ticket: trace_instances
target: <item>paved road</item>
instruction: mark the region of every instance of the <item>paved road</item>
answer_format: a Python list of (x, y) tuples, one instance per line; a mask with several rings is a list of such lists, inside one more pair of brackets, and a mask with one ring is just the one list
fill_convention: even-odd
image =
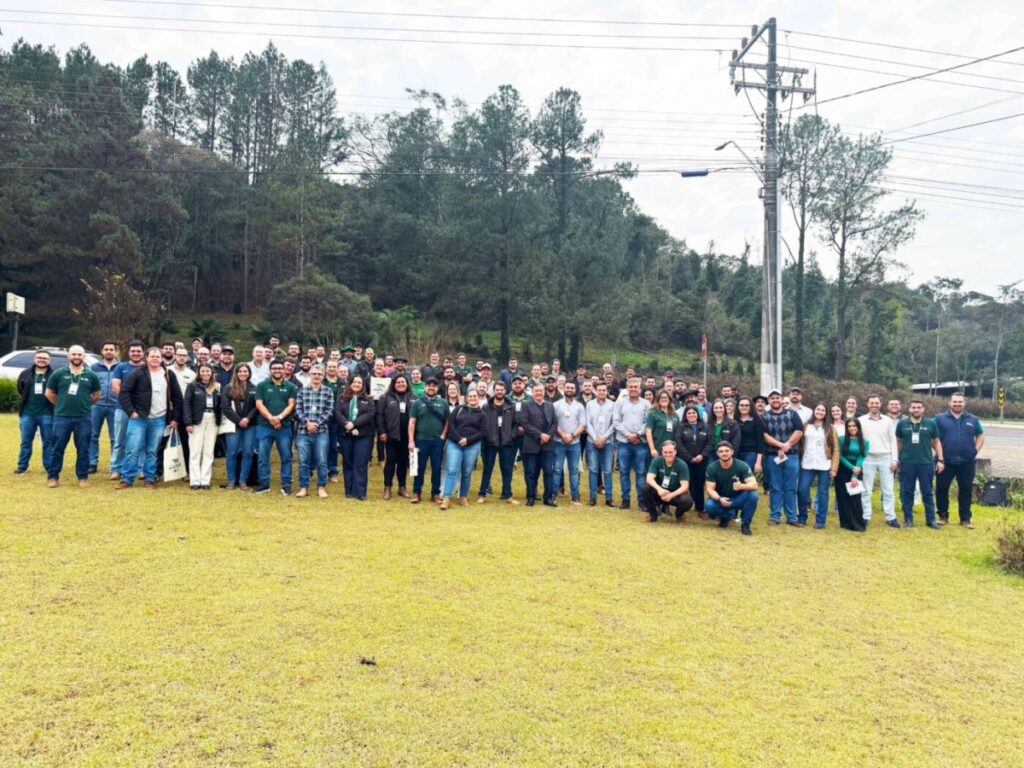
[(992, 460), (992, 475), (999, 477), (1024, 477), (1024, 427), (1016, 425), (1003, 425), (988, 423), (983, 420), (986, 441), (979, 458), (987, 458)]

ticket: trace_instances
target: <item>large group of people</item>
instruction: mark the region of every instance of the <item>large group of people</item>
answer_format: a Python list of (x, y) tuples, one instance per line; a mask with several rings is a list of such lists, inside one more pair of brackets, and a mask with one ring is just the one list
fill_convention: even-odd
[[(73, 439), (76, 453), (75, 474), (81, 487), (100, 469), (100, 437), (105, 424), (110, 444), (109, 477), (117, 489), (156, 488), (163, 471), (165, 450), (180, 447), (192, 490), (210, 491), (215, 461), (224, 458), (227, 489), (266, 493), (272, 486), (272, 453), (277, 452), (279, 491), (286, 496), (327, 498), (329, 485), (341, 481), (346, 499), (366, 500), (374, 454), (383, 471), (383, 499), (402, 498), (419, 505), (426, 496), (441, 509), (470, 503), (475, 465), (482, 463), (476, 503), (488, 501), (497, 464), (501, 502), (517, 505), (512, 486), (516, 469), (522, 466), (526, 505), (582, 504), (581, 469), (587, 467), (587, 504), (615, 505), (613, 471), (619, 471), (619, 509), (630, 509), (634, 497), (650, 523), (667, 514), (682, 523), (689, 510), (726, 528), (736, 519), (747, 536), (759, 501), (759, 477), (769, 498), (769, 524), (824, 528), (833, 507), (841, 528), (863, 532), (873, 519), (872, 492), (877, 484), (886, 525), (900, 529), (894, 490), (899, 479), (902, 526), (913, 526), (915, 494), (920, 493), (927, 527), (937, 529), (948, 522), (950, 484), (957, 482), (960, 524), (970, 528), (975, 459), (985, 440), (980, 420), (966, 410), (962, 393), (951, 395), (949, 409), (930, 418), (920, 400), (912, 400), (905, 415), (901, 401), (869, 396), (862, 412), (856, 399), (806, 406), (799, 387), (749, 397), (727, 384), (713, 402), (699, 383), (687, 382), (670, 371), (643, 377), (629, 367), (620, 377), (609, 363), (591, 375), (583, 365), (564, 373), (558, 360), (521, 369), (515, 357), (496, 376), (489, 362), (433, 353), (417, 368), (401, 355), (376, 356), (372, 347), (308, 348), (273, 337), (254, 348), (250, 362), (236, 362), (232, 346), (172, 343), (150, 347), (131, 341), (122, 362), (114, 342), (101, 345), (101, 360), (88, 367), (82, 346), (70, 347), (67, 366), (52, 370), (49, 353), (41, 349), (19, 378), (21, 443), (15, 475), (28, 471), (37, 432), (48, 486), (58, 487), (68, 444)], [(293, 477), (293, 452), (298, 454), (298, 479)]]

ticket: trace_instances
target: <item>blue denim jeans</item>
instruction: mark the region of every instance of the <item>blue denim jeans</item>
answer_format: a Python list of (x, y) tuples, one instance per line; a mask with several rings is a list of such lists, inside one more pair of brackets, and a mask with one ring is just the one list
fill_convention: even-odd
[(542, 451), (534, 454), (521, 454), (523, 463), (527, 502), (536, 501), (538, 481), (543, 474), (543, 501), (554, 501), (558, 489), (553, 484), (554, 456), (553, 451)]
[(483, 459), (483, 468), (481, 478), (479, 495), (483, 496), (489, 488), (495, 462), (497, 460), (501, 474), (502, 486), (500, 499), (504, 500), (512, 497), (512, 490), (511, 486), (517, 448), (515, 444), (501, 446), (482, 445), (481, 452)]
[(580, 473), (581, 446), (578, 441), (568, 445), (557, 439), (554, 445), (554, 472), (553, 479), (555, 488), (561, 488), (566, 461), (568, 461), (568, 469), (571, 498), (578, 499), (580, 495), (580, 489), (579, 485)]
[(115, 411), (114, 422), (114, 428), (111, 441), (112, 445), (111, 455), (110, 470), (110, 474), (120, 474), (124, 460), (126, 451), (127, 429), (130, 418), (120, 407)]
[(225, 460), (228, 484), (246, 484), (248, 479), (253, 459), (256, 439), (256, 426), (250, 426), (244, 429), (239, 429), (236, 424), (236, 431), (225, 435)]
[(753, 472), (754, 470), (757, 458), (759, 454), (753, 451), (751, 452), (740, 452), (736, 454), (736, 458), (742, 461), (748, 465)]
[(97, 467), (99, 462), (100, 444), (100, 439), (103, 426), (106, 422), (108, 435), (112, 449), (116, 439), (115, 425), (117, 412), (121, 411), (120, 407), (113, 405), (94, 405), (91, 412), (92, 422), (92, 432), (89, 463), (91, 467)]
[(459, 497), (468, 496), (471, 486), (471, 476), (481, 449), (481, 442), (477, 442), (466, 446), (461, 446), (452, 439), (445, 442), (445, 476), (442, 497), (450, 497), (454, 490), (457, 478), (461, 478), (459, 484)]
[(325, 427), (313, 435), (309, 434), (305, 429), (300, 428), (296, 440), (299, 459), (299, 488), (308, 488), (311, 477), (312, 468), (316, 468), (317, 478), (317, 487), (325, 487), (328, 481), (327, 454), (329, 443), (329, 432)]
[(19, 417), (20, 439), (20, 447), (17, 465), (18, 472), (28, 470), (32, 453), (35, 434), (38, 429), (41, 441), (43, 470), (46, 470), (49, 465), (51, 458), (53, 414), (31, 415), (23, 412)]
[(634, 445), (628, 442), (617, 441), (620, 477), (620, 490), (623, 503), (628, 504), (631, 498), (630, 479), (630, 472), (633, 471), (635, 475), (635, 485), (639, 502), (642, 487), (646, 481), (645, 475), (647, 463), (649, 456), (649, 450), (646, 444), (641, 442)]
[(269, 486), (271, 478), (271, 445), (276, 446), (280, 461), (280, 478), (282, 489), (290, 489), (292, 484), (292, 433), (289, 425), (283, 423), (279, 429), (266, 426), (257, 426), (256, 439), (258, 450), (258, 478), (261, 486)]
[(718, 501), (708, 498), (705, 502), (705, 511), (709, 518), (727, 519), (731, 520), (736, 518), (738, 512), (742, 524), (749, 525), (753, 519), (758, 505), (758, 493), (754, 491), (742, 491), (737, 496), (732, 498), (728, 509)]
[(815, 527), (824, 527), (827, 519), (829, 490), (832, 481), (828, 470), (814, 470), (801, 468), (800, 473), (798, 496), (799, 509), (798, 514), (798, 522), (803, 523), (807, 522), (809, 515), (811, 485), (816, 481), (818, 486), (815, 501)]
[(327, 459), (328, 473), (330, 477), (336, 477), (339, 473), (339, 454), (338, 441), (339, 435), (337, 422), (333, 419), (328, 420), (328, 438)]
[(606, 502), (610, 504), (612, 500), (612, 466), (614, 441), (609, 441), (601, 448), (596, 447), (593, 440), (589, 440), (586, 449), (590, 499), (596, 499), (598, 484), (603, 485)]
[(776, 522), (780, 520), (784, 508), (787, 522), (798, 522), (797, 500), (800, 472), (800, 457), (796, 451), (791, 451), (787, 456), (786, 462), (779, 464), (775, 464), (775, 453), (766, 456), (766, 463), (771, 466), (769, 474), (770, 482), (770, 519)]
[(437, 439), (435, 440), (416, 440), (415, 445), (418, 450), (418, 461), (417, 474), (414, 480), (413, 489), (413, 494), (421, 494), (424, 484), (426, 466), (429, 460), (431, 469), (430, 496), (441, 495), (442, 464), (444, 449), (444, 441)]
[(147, 419), (139, 418), (129, 419), (127, 424), (125, 457), (122, 466), (121, 480), (131, 486), (141, 469), (145, 483), (155, 483), (158, 473), (158, 453), (166, 424), (166, 420), (163, 416)]
[(76, 453), (75, 474), (80, 481), (88, 479), (89, 457), (89, 445), (91, 438), (91, 416), (66, 417), (54, 415), (53, 420), (51, 459), (47, 466), (48, 479), (58, 479), (63, 468), (64, 454), (68, 443), (73, 437)]
[(932, 486), (935, 473), (935, 464), (909, 464), (901, 463), (899, 467), (900, 483), (900, 496), (904, 519), (905, 523), (912, 523), (915, 486), (919, 485), (927, 524), (935, 522), (935, 503)]

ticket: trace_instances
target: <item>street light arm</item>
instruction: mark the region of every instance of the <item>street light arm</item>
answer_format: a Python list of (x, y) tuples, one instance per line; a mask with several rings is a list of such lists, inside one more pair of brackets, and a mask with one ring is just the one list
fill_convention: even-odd
[(734, 146), (747, 161), (763, 184), (764, 180), (763, 174), (760, 168), (734, 140), (728, 140), (715, 148), (715, 151), (721, 151), (730, 145)]

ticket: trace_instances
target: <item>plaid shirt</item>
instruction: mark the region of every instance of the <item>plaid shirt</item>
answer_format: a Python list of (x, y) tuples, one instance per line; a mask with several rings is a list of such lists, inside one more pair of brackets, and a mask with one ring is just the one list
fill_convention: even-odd
[(315, 423), (319, 431), (326, 427), (329, 420), (333, 418), (334, 396), (333, 389), (322, 383), (319, 389), (315, 390), (310, 386), (303, 386), (299, 391), (296, 401), (296, 411), (300, 424), (300, 429), (305, 431), (305, 424), (309, 422)]

